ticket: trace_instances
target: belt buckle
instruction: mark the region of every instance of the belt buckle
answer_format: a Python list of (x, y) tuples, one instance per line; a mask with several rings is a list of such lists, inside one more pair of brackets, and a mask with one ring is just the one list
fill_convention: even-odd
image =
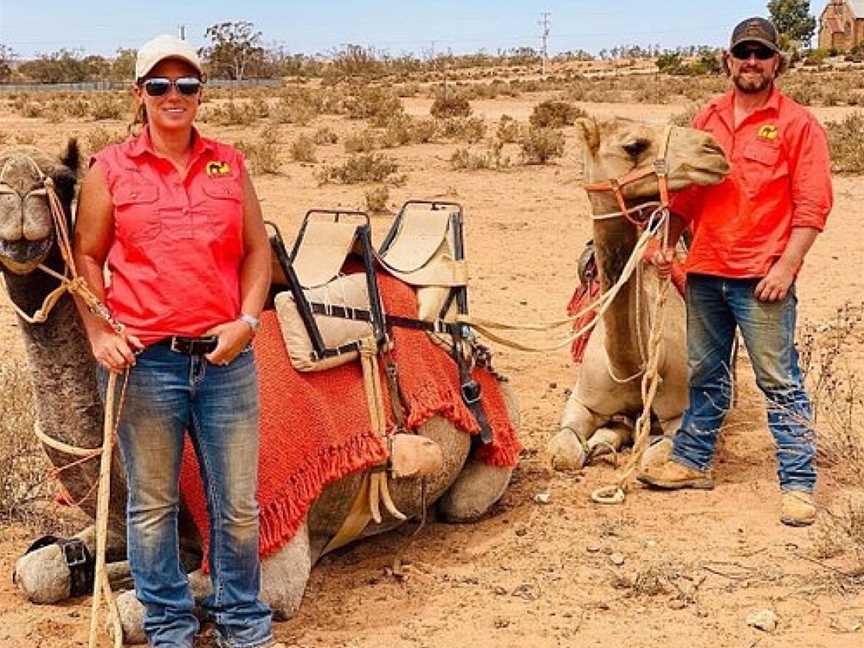
[(62, 544), (62, 548), (65, 560), (67, 565), (70, 569), (78, 566), (85, 565), (88, 561), (88, 551), (83, 541), (79, 539), (71, 539)]
[(460, 387), (463, 400), (468, 405), (472, 405), (480, 401), (481, 397), (481, 386), (476, 380), (470, 380), (470, 381), (463, 383)]

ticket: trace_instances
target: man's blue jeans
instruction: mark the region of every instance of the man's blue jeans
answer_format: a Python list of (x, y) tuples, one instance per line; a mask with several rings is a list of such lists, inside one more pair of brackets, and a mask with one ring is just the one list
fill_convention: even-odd
[(769, 427), (777, 447), (778, 475), (782, 490), (813, 491), (817, 479), (813, 463), (816, 451), (815, 435), (811, 426), (811, 406), (803, 385), (794, 341), (797, 303), (793, 284), (785, 299), (774, 303), (760, 302), (754, 294), (758, 279), (736, 279), (690, 274), (687, 279), (687, 323), (689, 390), (689, 405), (674, 443), (673, 459), (682, 464), (702, 471), (710, 468), (718, 434), (731, 404), (732, 385), (729, 363), (736, 327), (740, 329), (755, 373), (757, 384), (766, 397)]
[[(151, 646), (158, 648), (191, 648), (199, 625), (193, 613), (194, 602), (179, 557), (177, 518), (179, 505), (179, 479), (185, 431), (189, 431), (201, 469), (210, 517), (210, 572), (214, 592), (203, 603), (225, 645), (231, 648), (266, 646), (272, 641), (270, 608), (260, 600), (259, 525), (259, 510), (256, 498), (258, 455), (258, 413), (257, 377), (252, 351), (244, 351), (227, 366), (215, 366), (200, 356), (180, 355), (163, 346), (151, 346), (139, 355), (131, 373), (118, 436), (128, 476), (128, 554), (137, 596), (146, 609), (144, 628)], [(99, 372), (104, 391), (107, 373)]]

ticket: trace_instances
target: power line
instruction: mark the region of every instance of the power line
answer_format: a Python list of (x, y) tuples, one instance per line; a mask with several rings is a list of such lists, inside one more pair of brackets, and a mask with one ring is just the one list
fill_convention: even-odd
[(541, 38), (542, 66), (542, 75), (546, 76), (546, 68), (548, 56), (548, 42), (551, 26), (550, 17), (551, 19), (551, 12), (546, 11), (541, 13), (541, 18), (538, 24), (541, 29)]

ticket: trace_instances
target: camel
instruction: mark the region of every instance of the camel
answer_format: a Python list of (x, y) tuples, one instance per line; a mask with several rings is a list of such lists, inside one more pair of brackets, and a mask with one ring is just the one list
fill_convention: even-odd
[[(555, 470), (580, 471), (589, 457), (620, 449), (631, 438), (633, 422), (642, 413), (641, 379), (646, 360), (644, 351), (650, 328), (650, 311), (659, 291), (659, 279), (653, 266), (647, 266), (632, 276), (600, 320), (587, 345), (577, 381), (566, 404), (558, 431), (548, 442), (547, 453)], [(635, 169), (653, 166), (668, 130), (662, 125), (650, 125), (620, 118), (602, 122), (584, 118), (577, 123), (584, 146), (584, 178), (590, 184), (619, 178)], [(666, 459), (671, 451), (671, 438), (677, 432), (688, 401), (685, 310), (683, 298), (674, 289), (669, 291), (663, 330), (659, 374), (662, 381), (653, 404), (653, 417), (663, 434), (643, 455), (643, 465)], [(719, 184), (730, 170), (722, 150), (709, 134), (686, 128), (672, 128), (666, 154), (669, 189), (674, 192), (690, 186)], [(602, 291), (608, 290), (618, 280), (639, 236), (638, 228), (625, 217), (596, 219), (600, 216), (621, 211), (613, 192), (593, 192), (588, 193), (594, 217), (593, 234)], [(656, 175), (651, 175), (621, 188), (628, 209), (658, 199), (659, 187)]]
[[(33, 313), (57, 282), (35, 268), (40, 263), (59, 271), (62, 267), (44, 194), (29, 193), (40, 186), (39, 170), (54, 180), (68, 222), (70, 222), (79, 155), (73, 140), (58, 160), (32, 147), (0, 150), (0, 262), (10, 299), (27, 313)], [(77, 447), (94, 448), (101, 445), (102, 406), (97, 392), (96, 367), (71, 297), (63, 296), (45, 323), (32, 325), (19, 318), (32, 377), (38, 425), (46, 435)], [(312, 506), (301, 529), (284, 548), (262, 561), (262, 598), (272, 606), (276, 619), (288, 619), (299, 607), (311, 569), (347, 517), (364, 475), (355, 473), (328, 485)], [(426, 479), (426, 503), (437, 502), (439, 516), (452, 523), (478, 520), (505, 493), (513, 468), (492, 467), (471, 458), (471, 438), (442, 417), (433, 417), (417, 431), (441, 448), (444, 463), (437, 473)], [(32, 602), (51, 603), (70, 597), (70, 573), (58, 545), (50, 545), (23, 556), (16, 565), (15, 578), (20, 589)], [(125, 555), (125, 514), (126, 482), (121, 459), (116, 459), (113, 470), (108, 560), (122, 560)], [(61, 480), (73, 500), (92, 518), (96, 505), (90, 489), (97, 479), (98, 463), (91, 461), (61, 473)], [(420, 479), (393, 480), (389, 488), (396, 508), (410, 519), (423, 515)], [(126, 643), (143, 643), (143, 609), (130, 590), (118, 597)], [(181, 545), (191, 555), (200, 554), (201, 541), (181, 506)], [(381, 523), (370, 523), (362, 533), (362, 539), (391, 530), (403, 522), (385, 514)], [(190, 574), (190, 584), (198, 602), (209, 593), (210, 581), (200, 570)], [(61, 469), (75, 459), (46, 447), (51, 463)], [(503, 385), (511, 422), (518, 427), (518, 409), (512, 393)], [(92, 526), (78, 534), (92, 553), (95, 545)]]

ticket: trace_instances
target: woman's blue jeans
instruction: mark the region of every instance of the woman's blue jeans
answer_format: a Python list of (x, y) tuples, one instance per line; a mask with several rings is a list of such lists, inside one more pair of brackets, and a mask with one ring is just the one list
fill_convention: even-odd
[[(178, 540), (179, 479), (185, 431), (189, 432), (198, 459), (210, 515), (210, 573), (214, 592), (202, 604), (215, 624), (223, 644), (231, 648), (266, 646), (272, 641), (270, 608), (260, 600), (259, 509), (257, 501), (258, 431), (259, 412), (256, 371), (252, 351), (244, 351), (227, 366), (215, 366), (200, 356), (181, 355), (164, 346), (151, 346), (139, 355), (131, 372), (119, 432), (119, 441), (127, 471), (128, 487), (128, 555), (137, 596), (146, 609), (144, 628), (150, 645), (156, 648), (191, 648), (199, 625), (193, 613), (194, 602), (180, 562)], [(108, 374), (103, 370), (99, 372), (104, 391)]]
[(758, 279), (732, 279), (691, 273), (687, 279), (687, 323), (689, 390), (689, 405), (674, 443), (673, 459), (682, 464), (702, 471), (710, 468), (718, 434), (731, 404), (732, 389), (730, 359), (736, 328), (740, 330), (754, 370), (757, 384), (766, 397), (768, 424), (776, 443), (779, 481), (782, 489), (813, 492), (817, 476), (813, 463), (816, 452), (815, 435), (811, 425), (811, 406), (803, 385), (794, 341), (797, 303), (793, 284), (784, 300), (772, 303), (760, 302), (754, 294)]

